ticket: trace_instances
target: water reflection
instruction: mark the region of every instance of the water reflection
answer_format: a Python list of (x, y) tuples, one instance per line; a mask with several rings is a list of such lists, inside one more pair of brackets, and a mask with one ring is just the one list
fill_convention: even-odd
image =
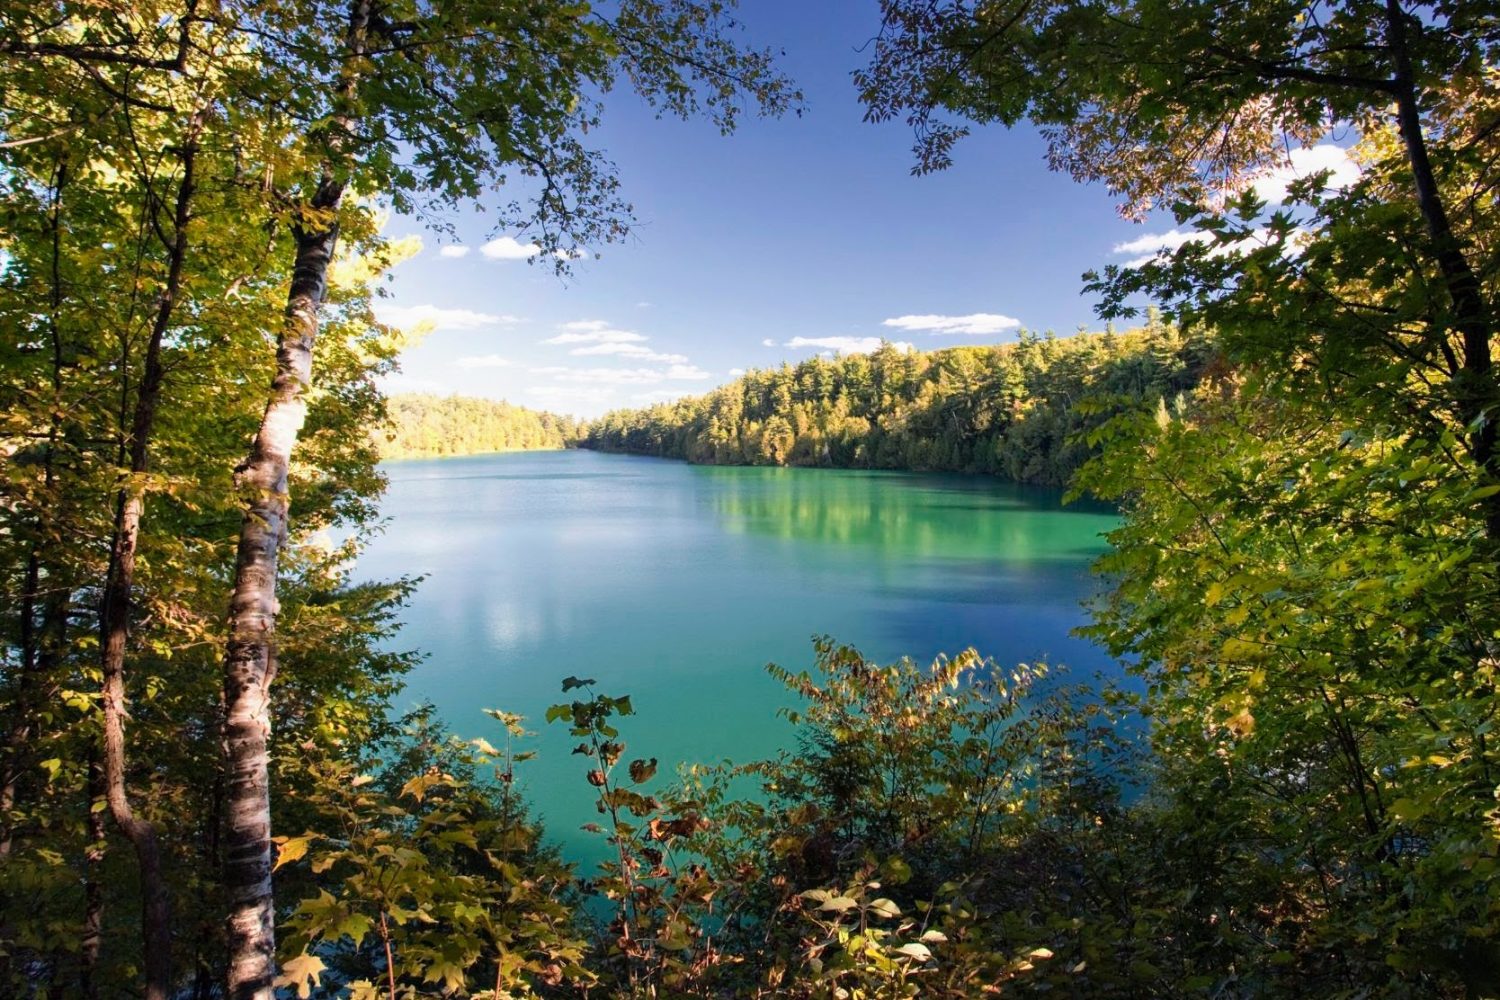
[(1011, 561), (1056, 560), (1086, 563), (1102, 552), (1100, 535), (1114, 525), (1114, 513), (1097, 504), (1061, 505), (1061, 491), (1023, 488), (979, 477), (927, 476), (836, 470), (693, 467), (693, 476), (704, 505), (719, 518), (726, 530), (847, 547), (854, 546), (878, 550), (903, 558), (993, 559), (998, 552)]
[(881, 661), (907, 654), (921, 660), (973, 646), (1002, 663), (1050, 658), (1089, 671), (1106, 663), (1103, 653), (1067, 634), (1083, 620), (1079, 604), (1095, 587), (1086, 566), (1104, 547), (1099, 535), (1115, 522), (1107, 509), (1058, 507), (1059, 494), (968, 478), (822, 470), (707, 468), (662, 461), (569, 452), (395, 463), (389, 467), (388, 528), (361, 560), (359, 571), (372, 577), (425, 574), (395, 644), (429, 654), (411, 676), (401, 707), (431, 699), (449, 726), (466, 737), (495, 735), (480, 709), (493, 706), (523, 713), (539, 733), (527, 780), (556, 837), (571, 851), (589, 854), (578, 824), (597, 818), (565, 732), (541, 722), (563, 676), (595, 676), (606, 693), (631, 694), (640, 714), (625, 734), (633, 749), (665, 761), (748, 759), (773, 754), (790, 736), (775, 712), (790, 699), (763, 671), (770, 660), (798, 670), (811, 664), (810, 636), (827, 633)]

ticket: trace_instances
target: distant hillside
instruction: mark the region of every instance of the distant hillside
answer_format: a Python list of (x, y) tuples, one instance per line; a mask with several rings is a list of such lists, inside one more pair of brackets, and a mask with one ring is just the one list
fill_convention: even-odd
[[(580, 448), (685, 459), (700, 464), (816, 466), (989, 473), (1017, 482), (1062, 486), (1091, 451), (1078, 433), (1101, 422), (1124, 401), (1176, 395), (1193, 387), (1216, 352), (1209, 338), (1154, 322), (1141, 330), (1058, 337), (1023, 332), (1017, 343), (905, 352), (888, 343), (874, 353), (808, 359), (796, 365), (753, 371), (705, 395), (642, 409), (613, 411), (589, 425)], [(1092, 398), (1101, 406), (1079, 406)]]
[(458, 456), (502, 451), (559, 449), (574, 444), (583, 428), (575, 418), (522, 408), (505, 402), (458, 396), (443, 397), (429, 394), (401, 394), (390, 397), (388, 437), (379, 437), (378, 442), (382, 459)]

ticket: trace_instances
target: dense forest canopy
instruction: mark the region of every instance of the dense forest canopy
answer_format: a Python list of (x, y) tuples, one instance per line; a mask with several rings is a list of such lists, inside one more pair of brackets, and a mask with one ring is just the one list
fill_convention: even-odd
[(1213, 341), (1203, 334), (1185, 335), (1156, 321), (1138, 331), (1039, 337), (1023, 330), (1017, 343), (990, 347), (960, 347), (930, 352), (900, 349), (888, 343), (876, 352), (832, 358), (815, 357), (776, 369), (753, 371), (706, 395), (642, 409), (612, 412), (589, 425), (581, 445), (594, 449), (683, 459), (704, 464), (779, 465), (988, 473), (1021, 483), (1065, 486), (1091, 452), (1083, 433), (1103, 423), (1112, 412), (1153, 399), (1177, 397), (1197, 385), (1215, 356)]
[[(821, 639), (810, 671), (782, 670), (794, 731), (778, 759), (667, 776), (626, 694), (571, 676), (545, 722), (568, 729), (610, 862), (580, 874), (548, 847), (515, 784), (527, 757), (522, 719), (497, 710), (493, 737), (460, 744), (426, 711), (395, 720), (389, 706), (416, 654), (390, 653), (408, 581), (358, 582), (348, 567), (377, 516), (381, 384), (402, 344), (370, 311), (376, 281), (415, 245), (382, 236), (383, 205), (442, 225), (445, 209), (478, 202), (535, 233), (538, 258), (566, 271), (574, 248), (623, 238), (633, 219), (596, 136), (607, 91), (627, 85), (656, 110), (732, 129), (742, 113), (791, 111), (799, 95), (719, 0), (320, 2), (0, 0), (0, 990), (19, 997), (469, 997), (977, 997), (994, 995), (1467, 998), (1500, 996), (1500, 588), (1500, 378), (1494, 366), (1500, 224), (1500, 5), (1490, 1), (886, 0), (857, 86), (869, 117), (913, 126), (920, 172), (947, 167), (976, 123), (1036, 124), (1055, 168), (1108, 186), (1128, 213), (1174, 211), (1187, 235), (1149, 261), (1087, 276), (1107, 318), (1159, 304), (1165, 319), (1135, 333), (909, 355), (893, 349), (752, 374), (701, 399), (605, 418), (590, 435), (597, 446), (726, 462), (966, 469), (1073, 486), (1121, 504), (1090, 634), (1137, 672), (1136, 693), (1038, 684), (1040, 669), (954, 657), (885, 666)], [(1306, 177), (1267, 202), (1251, 179), (1332, 130), (1353, 146), (1361, 174), (1345, 187)]]
[(582, 424), (575, 418), (532, 410), (500, 401), (454, 396), (443, 397), (429, 394), (397, 394), (387, 400), (389, 426), (375, 433), (381, 459), (457, 456), (517, 450), (556, 449), (570, 446), (579, 438)]

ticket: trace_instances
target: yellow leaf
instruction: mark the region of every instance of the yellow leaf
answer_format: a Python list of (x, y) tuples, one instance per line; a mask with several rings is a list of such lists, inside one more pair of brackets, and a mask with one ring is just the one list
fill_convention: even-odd
[(1248, 709), (1243, 709), (1225, 721), (1225, 725), (1236, 738), (1245, 738), (1254, 731), (1256, 719)]
[(296, 838), (275, 838), (278, 848), (274, 870), (303, 857), (307, 852), (311, 839), (310, 835)]
[(1224, 642), (1221, 649), (1221, 654), (1225, 660), (1231, 661), (1263, 658), (1266, 654), (1266, 648), (1263, 644), (1235, 637), (1231, 637)]
[(305, 953), (283, 963), (283, 974), (276, 979), (274, 985), (279, 987), (286, 986), (294, 987), (299, 998), (307, 1000), (311, 993), (311, 989), (319, 983), (321, 973), (326, 967), (320, 958)]

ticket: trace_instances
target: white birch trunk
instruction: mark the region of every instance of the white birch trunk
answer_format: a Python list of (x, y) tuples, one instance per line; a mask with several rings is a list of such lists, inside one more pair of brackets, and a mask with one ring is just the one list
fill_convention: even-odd
[[(225, 660), (225, 705), (226, 817), (224, 878), (229, 898), (227, 990), (229, 1000), (272, 1000), (275, 972), (268, 741), (270, 730), (270, 687), (275, 675), (276, 582), (279, 552), (288, 534), (288, 468), (303, 423), (327, 271), (336, 241), (336, 226), (325, 221), (316, 232), (298, 231), (293, 278), (278, 345), (276, 370), (266, 411), (245, 463), (236, 472), (245, 501), (229, 615), (229, 635)], [(310, 206), (326, 218), (336, 209), (344, 190), (341, 182), (325, 180)]]

